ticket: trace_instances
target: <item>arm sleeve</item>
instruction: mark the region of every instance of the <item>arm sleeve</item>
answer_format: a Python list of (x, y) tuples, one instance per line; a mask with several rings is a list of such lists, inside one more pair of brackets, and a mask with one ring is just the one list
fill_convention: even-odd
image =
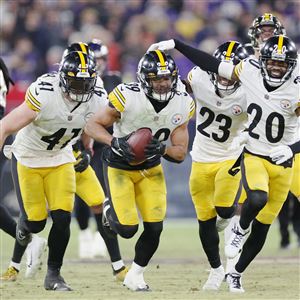
[(190, 60), (196, 65), (200, 67), (200, 68), (205, 71), (209, 71), (218, 74), (218, 68), (220, 64), (220, 61), (218, 60), (213, 56), (203, 51), (199, 50), (184, 43), (176, 39), (174, 39), (175, 44), (175, 48)]

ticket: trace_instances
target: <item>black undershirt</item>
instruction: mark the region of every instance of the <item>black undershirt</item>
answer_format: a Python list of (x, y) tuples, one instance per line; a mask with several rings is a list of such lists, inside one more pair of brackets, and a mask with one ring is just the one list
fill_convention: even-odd
[(148, 95), (147, 97), (148, 99), (151, 103), (153, 107), (156, 112), (157, 113), (158, 113), (168, 105), (169, 101), (166, 101), (160, 102), (154, 99), (149, 97)]

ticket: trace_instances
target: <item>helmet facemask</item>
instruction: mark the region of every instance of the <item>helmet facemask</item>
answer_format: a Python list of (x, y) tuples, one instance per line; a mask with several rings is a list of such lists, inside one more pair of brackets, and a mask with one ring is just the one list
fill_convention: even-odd
[(61, 74), (60, 76), (62, 88), (64, 93), (65, 93), (69, 96), (72, 101), (79, 102), (88, 102), (91, 98), (94, 93), (94, 89), (96, 82), (96, 77), (92, 78), (78, 77), (74, 77), (66, 76), (65, 74)]
[(220, 97), (222, 98), (228, 96), (229, 96), (235, 92), (240, 85), (240, 83), (239, 81), (229, 80), (218, 75), (212, 74), (211, 77), (216, 89), (217, 90)]
[(159, 51), (159, 57), (162, 58), (160, 62), (154, 50), (153, 52), (146, 53), (144, 57), (140, 60), (138, 68), (137, 77), (142, 86), (144, 91), (147, 96), (159, 102), (166, 102), (171, 100), (174, 96), (177, 90), (178, 74), (178, 70), (176, 65), (173, 59), (169, 55), (165, 55), (163, 52)]
[(60, 68), (59, 72), (60, 76), (60, 85), (64, 94), (71, 100), (77, 102), (86, 102), (90, 100), (94, 93), (94, 89), (96, 82), (96, 68), (94, 59), (91, 56), (79, 51), (75, 51), (70, 53), (63, 58)]
[[(252, 26), (249, 28), (248, 35), (250, 37), (252, 46), (256, 49), (259, 50), (261, 49), (264, 43), (269, 38), (275, 35), (286, 34), (286, 30), (285, 29), (277, 18), (271, 14), (267, 13), (265, 13), (265, 14), (254, 19)], [(264, 39), (260, 39), (261, 35), (264, 30), (264, 26), (268, 31), (267, 27), (272, 27), (272, 33)]]
[[(237, 65), (240, 61), (248, 57), (248, 53), (246, 49), (239, 43), (235, 41), (230, 41), (222, 44), (218, 47), (214, 53), (214, 56), (220, 61), (228, 63), (233, 65)], [(216, 93), (222, 98), (230, 95), (234, 93), (240, 85), (240, 81), (229, 80), (213, 73), (211, 73), (211, 80), (215, 87)]]
[[(274, 36), (267, 41), (262, 49), (260, 55), (259, 60), (261, 67), (261, 72), (263, 77), (267, 84), (273, 87), (278, 87), (288, 80), (291, 76), (291, 75), (297, 64), (297, 50), (292, 48), (294, 47), (291, 42), (287, 37), (279, 36)], [(280, 70), (284, 67), (286, 67), (286, 71), (281, 74), (276, 74), (276, 67), (280, 73)], [(273, 75), (272, 72), (272, 67), (273, 69)]]

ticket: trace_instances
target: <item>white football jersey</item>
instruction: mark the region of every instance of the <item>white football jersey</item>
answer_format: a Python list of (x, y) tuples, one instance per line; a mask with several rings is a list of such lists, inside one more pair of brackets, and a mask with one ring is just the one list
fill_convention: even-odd
[(241, 86), (232, 94), (222, 98), (217, 95), (209, 74), (198, 67), (194, 67), (189, 73), (188, 78), (190, 84), (196, 101), (196, 135), (193, 144), (191, 154), (193, 161), (202, 162), (218, 162), (231, 159), (236, 159), (242, 151), (242, 146), (238, 149), (229, 151), (228, 148), (231, 145), (233, 138), (237, 137), (246, 127), (247, 115), (246, 99), (244, 91)]
[(235, 68), (235, 72), (242, 83), (246, 93), (248, 118), (249, 138), (246, 147), (251, 153), (265, 156), (269, 156), (271, 149), (276, 146), (281, 145), (291, 145), (295, 140), (297, 125), (297, 118), (295, 111), (299, 105), (299, 93), (300, 87), (299, 82), (299, 78), (296, 71), (293, 72), (291, 78), (284, 83), (274, 91), (268, 92), (264, 85), (260, 67), (258, 61), (254, 59), (247, 59), (239, 63)]
[(134, 83), (126, 84), (124, 83), (117, 86), (109, 95), (109, 100), (112, 104), (121, 114), (120, 120), (114, 123), (113, 132), (114, 137), (122, 137), (142, 127), (147, 127), (151, 129), (153, 135), (161, 141), (167, 141), (174, 129), (188, 121), (192, 116), (195, 109), (195, 105), (193, 99), (182, 89), (176, 93), (174, 97), (169, 102), (161, 111), (157, 113), (149, 100), (146, 96), (140, 84), (140, 83)]
[(95, 86), (95, 93), (89, 101), (84, 103), (72, 102), (65, 99), (62, 95), (62, 91), (59, 85), (59, 74), (57, 73), (43, 75), (30, 85), (25, 96), (25, 102), (31, 109), (37, 112), (36, 119), (31, 123), (20, 130), (17, 134), (14, 142), (12, 146), (12, 152), (20, 163), (29, 167), (48, 167), (57, 166), (66, 163), (75, 161), (72, 151), (72, 146), (80, 136), (86, 123), (90, 116), (103, 106), (107, 105), (108, 101), (106, 91), (101, 87)]

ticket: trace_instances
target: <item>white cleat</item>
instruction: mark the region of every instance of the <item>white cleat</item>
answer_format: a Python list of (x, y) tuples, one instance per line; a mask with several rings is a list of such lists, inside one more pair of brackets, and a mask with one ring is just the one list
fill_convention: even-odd
[(26, 249), (27, 261), (27, 265), (25, 274), (25, 278), (34, 278), (36, 274), (41, 268), (43, 261), (43, 257), (47, 249), (47, 240), (38, 236), (35, 234), (32, 235), (32, 240), (28, 245)]
[(221, 284), (225, 277), (225, 272), (223, 266), (221, 265), (220, 267), (216, 268), (211, 268), (209, 276), (206, 282), (203, 286), (202, 289), (205, 290), (217, 290), (220, 288)]
[(231, 273), (227, 274), (226, 280), (229, 286), (229, 291), (233, 293), (244, 293), (245, 291), (242, 286), (241, 279), (241, 274), (235, 273)]
[(133, 291), (140, 291), (145, 292), (150, 291), (150, 290), (149, 286), (145, 283), (143, 275), (143, 273), (137, 274), (132, 272), (131, 268), (126, 275), (124, 280), (123, 285), (127, 287), (129, 289)]
[(107, 255), (107, 249), (104, 241), (99, 232), (95, 232), (93, 239), (92, 247), (93, 257), (106, 257)]
[(216, 226), (218, 232), (222, 232), (229, 224), (231, 220), (231, 218), (227, 219), (224, 219), (218, 216), (217, 215)]
[(233, 229), (232, 230), (233, 232), (230, 237), (225, 248), (225, 254), (227, 258), (231, 258), (231, 259), (237, 256), (242, 250), (243, 245), (247, 235), (250, 231), (251, 230), (243, 230), (238, 223), (237, 226)]
[(89, 259), (93, 258), (93, 246), (92, 248), (93, 242), (93, 236), (92, 231), (88, 228), (84, 230), (81, 230), (79, 233), (78, 239), (79, 247), (79, 258), (84, 259)]

